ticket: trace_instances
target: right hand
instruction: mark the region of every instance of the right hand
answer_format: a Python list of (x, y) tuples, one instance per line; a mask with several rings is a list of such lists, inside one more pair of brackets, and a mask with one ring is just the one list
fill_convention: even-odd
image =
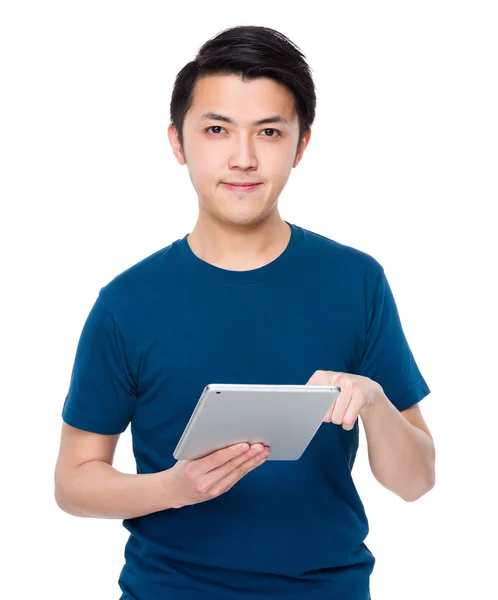
[(242, 451), (237, 449), (238, 444), (224, 448), (204, 457), (194, 460), (179, 460), (169, 471), (173, 480), (172, 489), (174, 508), (200, 503), (214, 498), (224, 493), (230, 489), (243, 477), (248, 473), (264, 463), (270, 451), (269, 447), (261, 443), (251, 444), (245, 444), (248, 448)]

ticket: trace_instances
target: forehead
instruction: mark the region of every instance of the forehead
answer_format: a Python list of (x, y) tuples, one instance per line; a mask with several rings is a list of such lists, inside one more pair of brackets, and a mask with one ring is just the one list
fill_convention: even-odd
[(194, 89), (193, 102), (186, 116), (199, 121), (203, 114), (210, 112), (228, 115), (239, 125), (250, 125), (255, 119), (277, 114), (288, 120), (292, 124), (297, 122), (297, 114), (293, 97), (289, 90), (284, 86), (269, 78), (262, 77), (249, 81), (244, 81), (237, 75), (207, 75), (198, 80)]

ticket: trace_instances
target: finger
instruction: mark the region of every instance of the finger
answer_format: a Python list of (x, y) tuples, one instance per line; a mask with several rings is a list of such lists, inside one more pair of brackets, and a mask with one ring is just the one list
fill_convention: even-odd
[[(232, 487), (241, 479), (251, 471), (262, 465), (268, 459), (269, 451), (265, 450), (260, 452), (237, 467), (224, 476), (214, 481), (208, 489), (213, 494), (218, 495), (228, 490)], [(218, 470), (223, 474), (222, 468), (221, 466)]]
[(199, 484), (201, 489), (208, 489), (213, 485), (225, 477), (233, 473), (235, 473), (236, 478), (240, 478), (246, 474), (249, 465), (247, 463), (259, 458), (262, 452), (263, 452), (268, 448), (261, 444), (254, 444), (248, 451), (241, 455), (229, 460), (225, 463), (201, 477)]
[(231, 460), (244, 454), (250, 447), (250, 445), (246, 443), (242, 443), (224, 448), (192, 462), (192, 466), (190, 469), (192, 476), (198, 476), (209, 472), (217, 468)]
[(324, 418), (324, 422), (330, 422), (331, 420), (331, 418), (337, 398), (336, 398), (329, 409), (325, 417)]
[(361, 395), (357, 389), (355, 393), (353, 392), (352, 398), (348, 408), (344, 416), (343, 420), (342, 425), (345, 430), (351, 430), (354, 426), (357, 419), (362, 406), (363, 406), (363, 400)]
[(331, 418), (331, 422), (338, 425), (342, 424), (344, 416), (348, 408), (351, 401), (353, 392), (354, 384), (346, 381), (342, 388), (341, 394), (337, 399), (334, 406)]
[(322, 370), (316, 370), (312, 375), (306, 383), (305, 385), (326, 385), (329, 383), (328, 380), (328, 374), (329, 372)]
[(247, 462), (252, 460), (257, 457), (268, 448), (259, 442), (250, 446), (248, 451), (241, 455), (229, 460), (224, 464), (211, 471), (207, 475), (211, 476), (211, 473), (217, 480), (235, 471), (239, 471), (242, 475), (242, 468)]
[(330, 372), (332, 379), (330, 383), (335, 386), (339, 387), (339, 393), (332, 404), (328, 411), (323, 420), (325, 422), (331, 422), (333, 414), (337, 404), (343, 404), (345, 395), (344, 391), (347, 380), (344, 379), (344, 374), (339, 372)]

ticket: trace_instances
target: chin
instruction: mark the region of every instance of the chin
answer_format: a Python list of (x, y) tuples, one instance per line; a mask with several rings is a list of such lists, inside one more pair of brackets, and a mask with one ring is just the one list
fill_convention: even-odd
[(235, 225), (243, 225), (248, 226), (257, 224), (265, 220), (270, 215), (265, 211), (260, 212), (244, 213), (230, 213), (226, 216), (226, 220), (231, 223)]

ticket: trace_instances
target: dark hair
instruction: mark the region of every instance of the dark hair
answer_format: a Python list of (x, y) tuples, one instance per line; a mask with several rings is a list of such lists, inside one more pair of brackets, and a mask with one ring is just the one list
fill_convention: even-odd
[(197, 82), (202, 76), (215, 74), (224, 75), (235, 74), (240, 76), (244, 82), (261, 77), (268, 77), (287, 87), (293, 96), (299, 119), (299, 143), (310, 128), (315, 118), (316, 104), (316, 93), (310, 69), (300, 49), (281, 33), (268, 27), (246, 25), (224, 30), (201, 46), (194, 60), (185, 65), (177, 75), (174, 86), (170, 106), (170, 120), (178, 133), (181, 146), (183, 152), (183, 126), (185, 115), (193, 103), (194, 89)]

